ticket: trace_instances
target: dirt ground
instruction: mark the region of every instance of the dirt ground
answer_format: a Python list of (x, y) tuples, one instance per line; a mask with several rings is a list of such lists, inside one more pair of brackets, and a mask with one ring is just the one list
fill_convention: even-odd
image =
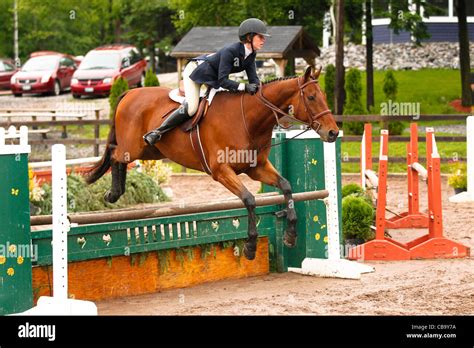
[[(103, 301), (98, 303), (99, 314), (106, 315), (309, 315), (313, 314), (334, 315), (474, 315), (474, 257), (465, 259), (443, 260), (418, 260), (398, 262), (369, 262), (377, 270), (373, 273), (364, 274), (360, 280), (346, 280), (305, 276), (293, 273), (275, 274), (236, 280), (228, 280), (203, 284), (189, 288), (170, 290), (152, 294)], [(447, 200), (453, 193), (443, 177), (443, 222), (446, 236), (474, 249), (474, 203), (453, 204)], [(174, 201), (199, 201), (233, 196), (207, 176), (173, 176), (171, 184), (174, 194)], [(406, 209), (406, 177), (389, 177), (389, 209), (401, 212)], [(422, 234), (425, 230), (399, 231), (391, 230), (391, 236), (402, 241), (410, 240)], [(243, 181), (252, 192), (259, 190), (259, 184), (243, 176)], [(426, 186), (421, 184), (421, 210), (426, 209)], [(358, 176), (344, 176), (343, 183), (357, 182)]]

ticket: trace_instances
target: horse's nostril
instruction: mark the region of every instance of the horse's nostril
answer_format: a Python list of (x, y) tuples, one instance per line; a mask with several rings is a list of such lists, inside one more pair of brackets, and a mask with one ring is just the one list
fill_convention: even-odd
[(339, 131), (330, 130), (328, 133), (329, 137), (332, 139), (336, 139), (339, 133)]

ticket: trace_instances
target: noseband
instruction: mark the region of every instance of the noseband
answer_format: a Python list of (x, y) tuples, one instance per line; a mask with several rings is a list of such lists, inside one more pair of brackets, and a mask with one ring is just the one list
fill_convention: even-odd
[[(264, 105), (272, 111), (274, 115), (278, 125), (283, 128), (279, 121), (279, 117), (285, 116), (297, 122), (302, 123), (318, 131), (321, 125), (321, 123), (317, 120), (326, 114), (331, 113), (330, 109), (327, 109), (317, 114), (313, 113), (306, 100), (304, 93), (304, 88), (313, 83), (318, 83), (318, 79), (312, 79), (302, 84), (302, 78), (298, 78), (298, 84), (300, 95), (300, 103), (302, 99), (306, 113), (308, 116), (308, 121), (302, 121), (287, 113), (272, 103), (267, 99), (263, 95), (263, 87), (261, 82), (260, 85), (259, 92), (257, 95)], [(315, 125), (315, 127), (312, 126)]]

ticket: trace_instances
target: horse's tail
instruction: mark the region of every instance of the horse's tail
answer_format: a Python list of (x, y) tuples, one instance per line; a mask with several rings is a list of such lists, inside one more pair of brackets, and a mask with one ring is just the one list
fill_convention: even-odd
[(113, 117), (112, 117), (105, 151), (101, 159), (93, 165), (88, 174), (85, 180), (87, 184), (91, 184), (95, 182), (99, 179), (108, 171), (111, 166), (112, 158), (112, 150), (117, 146), (115, 127), (115, 122), (116, 112), (119, 104), (128, 91), (126, 91), (119, 96), (115, 107), (113, 111)]

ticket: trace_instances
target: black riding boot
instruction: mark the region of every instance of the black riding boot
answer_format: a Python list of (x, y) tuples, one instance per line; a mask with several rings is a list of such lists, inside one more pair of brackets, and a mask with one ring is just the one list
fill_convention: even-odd
[(144, 141), (149, 145), (152, 146), (158, 141), (160, 140), (162, 135), (166, 132), (174, 128), (189, 119), (189, 116), (187, 110), (187, 104), (184, 104), (167, 117), (161, 125), (157, 128), (149, 132), (143, 136)]

